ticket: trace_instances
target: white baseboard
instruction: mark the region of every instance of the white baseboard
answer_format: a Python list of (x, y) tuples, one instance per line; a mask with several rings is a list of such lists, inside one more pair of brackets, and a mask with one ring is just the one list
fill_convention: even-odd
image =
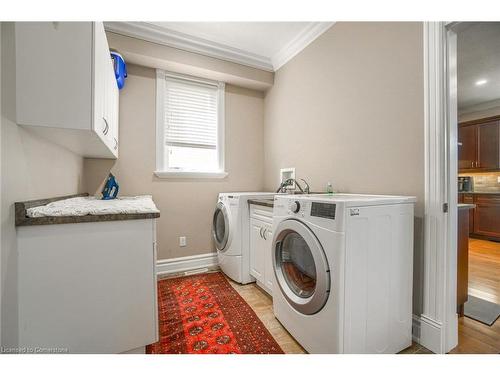
[(442, 343), (442, 325), (438, 322), (423, 315), (419, 316), (413, 315), (412, 330), (412, 336), (414, 341), (425, 347), (435, 353), (443, 354)]
[(217, 253), (207, 253), (198, 255), (182, 257), (170, 259), (158, 260), (156, 264), (156, 275), (165, 275), (172, 274), (204, 268), (213, 267), (218, 265)]
[(417, 315), (413, 315), (412, 318), (412, 340), (417, 343), (420, 343), (421, 329), (421, 324), (420, 319)]

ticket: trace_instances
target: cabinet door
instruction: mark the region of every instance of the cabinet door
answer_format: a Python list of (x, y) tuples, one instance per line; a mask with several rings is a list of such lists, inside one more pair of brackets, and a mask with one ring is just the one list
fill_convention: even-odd
[(256, 278), (260, 282), (265, 283), (265, 255), (263, 249), (265, 249), (265, 240), (263, 236), (263, 232), (265, 224), (259, 220), (251, 218), (250, 221), (250, 274)]
[(76, 130), (90, 131), (92, 119), (92, 70), (90, 65), (92, 50), (92, 22), (15, 22), (16, 104), (17, 124), (23, 125)]
[(495, 238), (500, 238), (500, 197), (477, 195), (475, 199), (476, 208), (474, 210), (474, 233)]
[(476, 125), (460, 126), (458, 132), (458, 169), (474, 169), (477, 161), (477, 129)]
[(119, 92), (112, 64), (112, 60), (109, 54), (108, 55), (109, 57), (107, 67), (107, 74), (106, 101), (105, 116), (109, 124), (109, 131), (108, 135), (111, 149), (113, 153), (117, 156), (118, 148), (118, 108)]
[(93, 31), (94, 43), (94, 58), (93, 65), (94, 69), (93, 84), (93, 97), (94, 101), (93, 106), (93, 126), (94, 130), (105, 143), (109, 146), (109, 142), (107, 140), (107, 136), (109, 133), (109, 124), (106, 118), (107, 94), (108, 78), (107, 59), (109, 55), (109, 51), (103, 25), (99, 22), (95, 22)]
[(113, 151), (117, 156), (119, 145), (119, 91), (113, 69), (111, 77), (111, 104), (110, 109), (112, 112), (113, 125), (112, 126), (112, 138), (113, 144), (112, 142)]
[(477, 167), (483, 169), (498, 169), (499, 167), (500, 156), (499, 149), (500, 148), (499, 141), (499, 121), (492, 121), (480, 124), (477, 127), (478, 149), (478, 158)]
[(263, 234), (265, 241), (264, 245), (265, 261), (265, 285), (268, 290), (272, 292), (274, 275), (273, 262), (272, 255), (273, 257), (272, 245), (273, 233), (271, 229), (271, 225), (266, 225)]

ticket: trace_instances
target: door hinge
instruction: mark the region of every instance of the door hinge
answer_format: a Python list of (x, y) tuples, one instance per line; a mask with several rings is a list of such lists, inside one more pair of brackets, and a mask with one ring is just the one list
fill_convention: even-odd
[(449, 207), (448, 203), (444, 203), (443, 206), (443, 211), (444, 213), (448, 213)]

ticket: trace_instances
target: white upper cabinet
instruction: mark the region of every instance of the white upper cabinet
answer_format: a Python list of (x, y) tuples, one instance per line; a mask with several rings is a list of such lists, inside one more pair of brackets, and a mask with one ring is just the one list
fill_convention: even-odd
[(18, 124), (29, 128), (36, 133), (85, 157), (104, 158), (118, 158), (118, 89), (114, 75), (113, 65), (103, 25), (99, 22), (16, 22), (16, 108)]

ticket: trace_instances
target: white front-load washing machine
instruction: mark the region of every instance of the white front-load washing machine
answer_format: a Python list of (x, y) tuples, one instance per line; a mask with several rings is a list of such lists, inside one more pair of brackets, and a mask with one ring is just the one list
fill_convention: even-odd
[(413, 245), (413, 221), (414, 197), (362, 195), (352, 194), (334, 194), (336, 195), (276, 196), (274, 200), (272, 262), (274, 271), (273, 294), (273, 306), (275, 316), (298, 342), (310, 353), (396, 353), (411, 345)]
[(219, 266), (224, 273), (233, 280), (239, 283), (245, 284), (255, 281), (250, 274), (249, 235), (249, 213), (248, 200), (254, 198), (260, 198), (273, 197), (276, 193), (258, 192), (236, 192), (232, 193), (220, 193), (213, 217), (212, 228), (212, 233), (215, 244), (217, 250)]

